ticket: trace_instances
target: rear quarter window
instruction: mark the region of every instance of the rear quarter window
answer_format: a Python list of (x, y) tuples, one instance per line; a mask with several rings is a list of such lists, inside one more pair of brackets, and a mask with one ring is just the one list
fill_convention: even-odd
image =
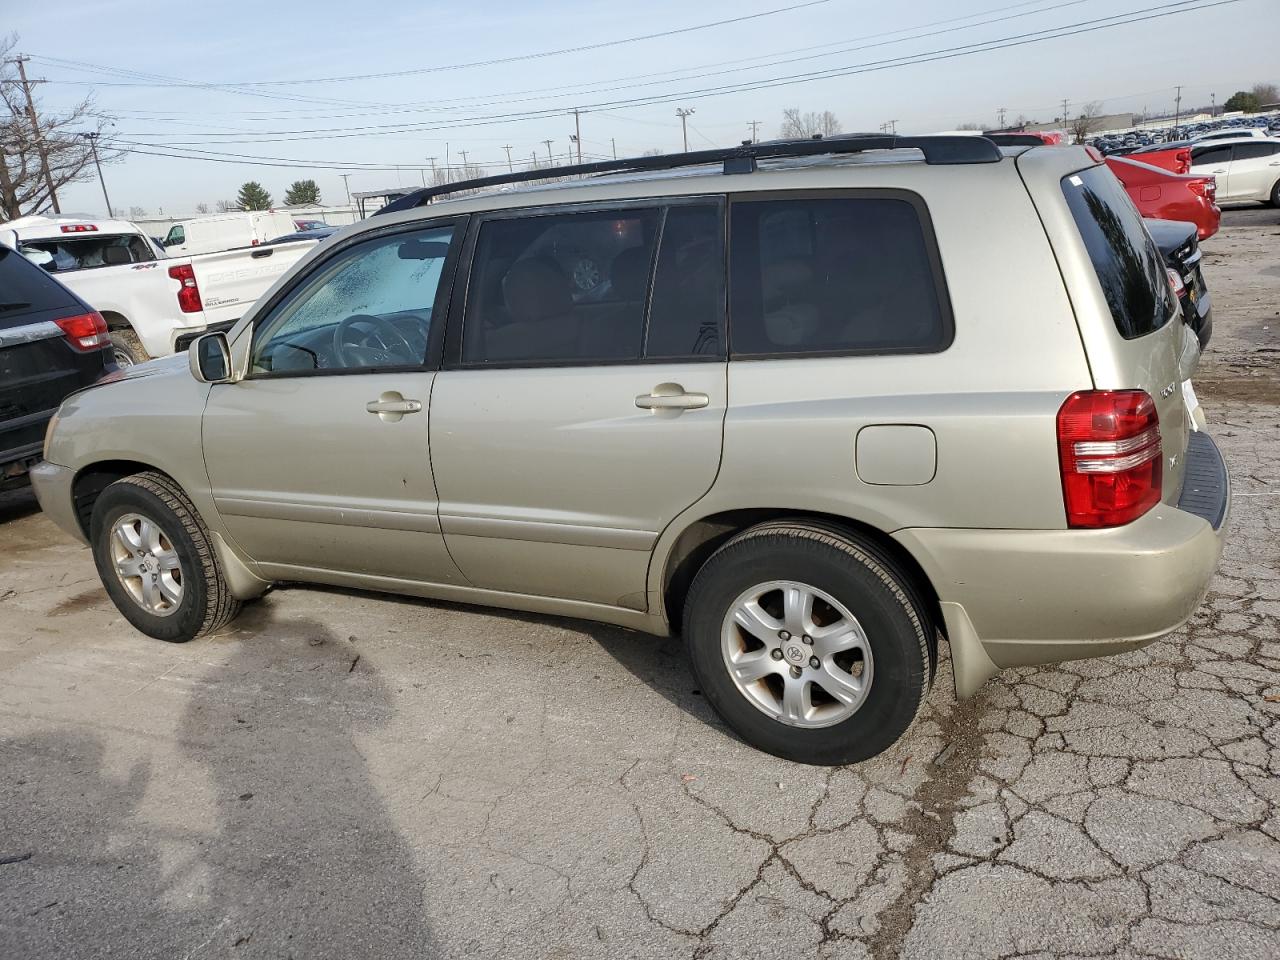
[(1103, 165), (1065, 177), (1062, 181), (1063, 192), (1101, 287), (1117, 330), (1126, 339), (1135, 339), (1163, 327), (1174, 313), (1175, 307), (1162, 258), (1142, 223), (1141, 216), (1114, 175)]
[(850, 196), (735, 200), (731, 206), (730, 251), (730, 349), (738, 358), (822, 354), (924, 353), (944, 350), (953, 339), (950, 309), (941, 286), (942, 272), (922, 202), (905, 196)]

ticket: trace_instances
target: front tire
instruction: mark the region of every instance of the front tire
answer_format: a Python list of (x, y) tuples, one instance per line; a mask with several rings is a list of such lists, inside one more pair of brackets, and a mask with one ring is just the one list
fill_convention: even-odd
[(684, 632), (694, 670), (706, 698), (737, 734), (756, 748), (791, 761), (827, 765), (852, 763), (874, 757), (897, 741), (918, 715), (932, 682), (936, 655), (933, 643), (936, 629), (928, 605), (910, 578), (887, 553), (868, 541), (822, 526), (782, 521), (755, 527), (731, 539), (708, 560), (695, 578), (685, 605)]
[(95, 563), (104, 587), (121, 614), (143, 634), (169, 642), (185, 642), (220, 628), (236, 616), (242, 606), (231, 593), (201, 518), (181, 488), (169, 477), (156, 471), (125, 477), (102, 491), (93, 508), (90, 534)]

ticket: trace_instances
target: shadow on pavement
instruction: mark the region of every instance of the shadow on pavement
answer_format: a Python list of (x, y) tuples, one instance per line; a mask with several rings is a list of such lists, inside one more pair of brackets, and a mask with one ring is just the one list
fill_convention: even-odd
[(33, 491), (29, 484), (5, 490), (0, 490), (0, 524), (23, 518), (39, 512), (40, 508)]
[(245, 611), (250, 639), (215, 639), (185, 648), (207, 660), (218, 645), (235, 644), (234, 654), (189, 685), (187, 709), (173, 736), (181, 753), (164, 775), (189, 782), (190, 814), (169, 812), (167, 829), (137, 815), (148, 786), (171, 798), (183, 796), (183, 784), (152, 782), (160, 774), (143, 761), (122, 777), (105, 773), (109, 741), (91, 735), (52, 733), (0, 742), (5, 774), (0, 792), (0, 857), (33, 855), (0, 868), (0, 954), (22, 958), (112, 956), (172, 958), (189, 956), (418, 958), (439, 955), (423, 916), (423, 879), (384, 805), (354, 738), (383, 726), (394, 712), (388, 690), (364, 662), (352, 670), (353, 646), (311, 620), (271, 621), (267, 604)]

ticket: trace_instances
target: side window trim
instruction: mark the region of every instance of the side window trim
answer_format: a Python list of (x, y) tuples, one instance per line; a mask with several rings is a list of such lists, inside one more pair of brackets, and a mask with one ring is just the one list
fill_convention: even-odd
[(400, 234), (452, 227), (454, 231), (443, 265), (432, 308), (432, 321), (428, 334), (427, 350), (423, 362), (418, 364), (376, 367), (308, 369), (247, 373), (246, 380), (326, 376), (345, 376), (386, 372), (410, 371), (417, 372), (439, 370), (446, 323), (435, 321), (448, 313), (470, 215), (449, 217), (407, 222), (357, 235), (339, 244), (314, 261), (285, 288), (279, 291), (255, 315), (252, 322), (250, 352), (258, 330), (288, 302), (292, 294), (307, 286), (315, 276), (329, 267), (336, 258), (365, 243)]
[[(854, 188), (783, 190), (732, 193), (729, 197), (726, 225), (726, 244), (727, 354), (730, 362), (749, 362), (788, 359), (858, 356), (928, 355), (946, 352), (953, 345), (955, 338), (954, 313), (937, 235), (928, 206), (923, 196), (914, 191), (900, 188)], [(939, 347), (927, 349), (913, 347), (891, 348), (880, 347), (741, 354), (734, 351), (733, 338), (733, 209), (736, 204), (753, 202), (819, 200), (886, 199), (904, 201), (911, 205), (916, 214), (922, 233), (925, 251), (934, 287), (943, 337)]]
[[(681, 362), (725, 362), (725, 353), (703, 357), (616, 359), (520, 362), (516, 363), (464, 363), (461, 358), (466, 306), (475, 269), (475, 256), (480, 231), (485, 223), (501, 220), (540, 216), (650, 209), (660, 211), (660, 224), (650, 264), (646, 293), (642, 350), (646, 343), (650, 308), (662, 232), (665, 228), (667, 211), (678, 206), (717, 205), (724, 241), (727, 292), (727, 218), (726, 195), (721, 193), (668, 196), (507, 208), (474, 214), (470, 219), (454, 281), (459, 290), (450, 303), (447, 327), (439, 370), (489, 370), (634, 365)], [(728, 325), (726, 308), (725, 331)]]

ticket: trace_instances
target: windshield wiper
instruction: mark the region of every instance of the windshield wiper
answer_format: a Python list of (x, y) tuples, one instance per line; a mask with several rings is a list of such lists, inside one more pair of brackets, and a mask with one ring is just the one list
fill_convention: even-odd
[(0, 312), (18, 309), (30, 308), (31, 304), (26, 302), (20, 302), (15, 301), (11, 302), (0, 302)]

